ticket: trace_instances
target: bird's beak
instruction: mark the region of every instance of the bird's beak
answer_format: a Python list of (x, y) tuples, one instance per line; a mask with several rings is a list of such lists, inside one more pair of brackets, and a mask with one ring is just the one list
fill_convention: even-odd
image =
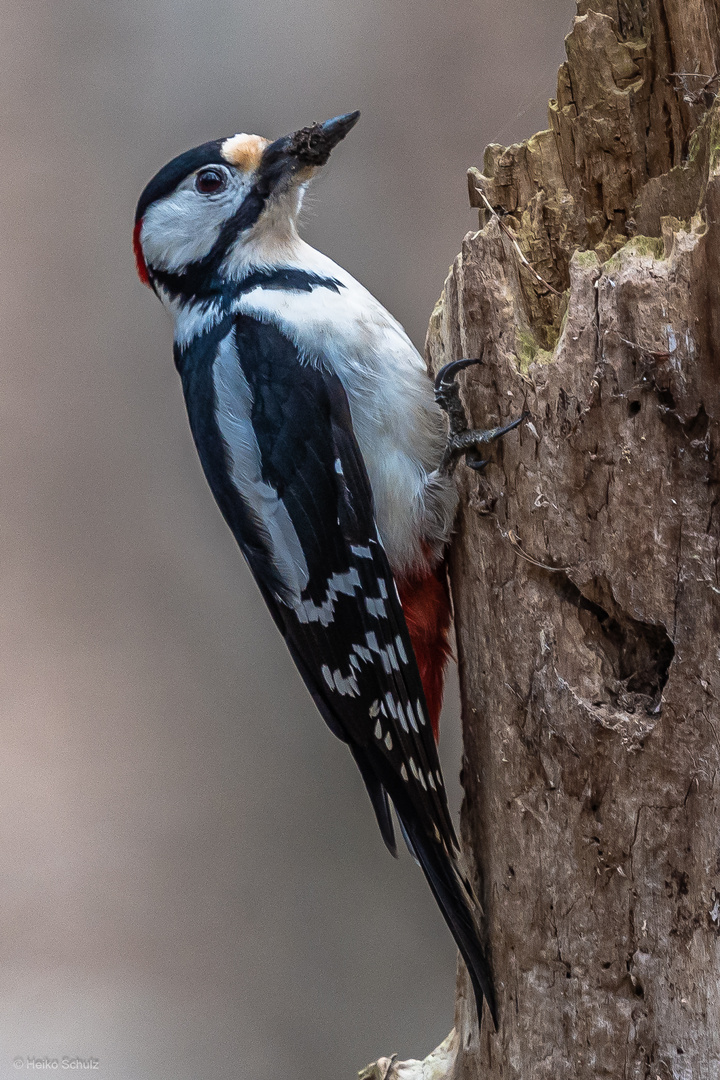
[(347, 135), (360, 117), (359, 110), (335, 117), (321, 124), (316, 123), (276, 140), (266, 148), (262, 156), (259, 172), (270, 190), (284, 183), (309, 179), (314, 169), (326, 163), (334, 147)]
[(290, 141), (289, 153), (293, 154), (303, 165), (320, 166), (325, 164), (333, 148), (348, 134), (359, 118), (359, 110), (335, 117), (322, 124), (315, 124), (299, 130), (289, 137)]

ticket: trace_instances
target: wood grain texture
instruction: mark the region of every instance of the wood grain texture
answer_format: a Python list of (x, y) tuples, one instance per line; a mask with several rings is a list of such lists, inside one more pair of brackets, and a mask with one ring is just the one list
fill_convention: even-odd
[[(482, 356), (485, 363), (461, 376), (473, 423), (494, 427), (529, 409), (531, 420), (505, 440), (482, 477), (459, 468), (462, 502), (451, 562), (464, 714), (463, 835), (483, 899), (501, 1016), (498, 1034), (486, 1020), (479, 1038), (464, 974), (458, 981), (456, 1053), (444, 1074), (457, 1080), (716, 1080), (720, 1073), (720, 807), (718, 787), (720, 668), (720, 111), (715, 103), (719, 44), (717, 0), (598, 0), (579, 4), (547, 130), (513, 147), (488, 146), (483, 169), (469, 170), (470, 200), (480, 208), (480, 232), (466, 236), (431, 321), (426, 348), (431, 371), (460, 356)], [(549, 292), (525, 267), (479, 193), (497, 210), (535, 270), (562, 295)]]

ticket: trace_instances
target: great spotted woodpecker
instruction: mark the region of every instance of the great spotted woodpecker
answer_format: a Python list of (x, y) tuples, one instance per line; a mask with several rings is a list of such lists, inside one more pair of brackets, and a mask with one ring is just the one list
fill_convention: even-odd
[[(480, 1016), (484, 996), (496, 1021), (492, 981), (477, 929), (478, 904), (460, 864), (436, 748), (451, 612), (442, 561), (452, 526), (457, 497), (447, 465), (456, 450), (469, 448), (472, 438), (445, 455), (444, 426), (423, 361), (400, 326), (375, 298), (343, 269), (299, 239), (296, 222), (308, 182), (360, 115), (352, 112), (271, 142), (245, 133), (204, 144), (173, 159), (146, 186), (137, 205), (134, 245), (139, 276), (157, 295), (175, 320), (174, 357), (182, 382), (192, 433), (208, 483), (319, 711), (335, 735), (347, 743), (365, 782), (386, 846), (396, 855), (391, 802), (410, 850), (420, 864), (469, 969)], [(441, 399), (451, 385), (439, 385)]]

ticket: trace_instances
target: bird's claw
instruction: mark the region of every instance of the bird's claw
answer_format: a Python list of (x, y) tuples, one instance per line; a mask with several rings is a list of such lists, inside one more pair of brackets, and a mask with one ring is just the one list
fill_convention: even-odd
[(471, 429), (468, 424), (464, 407), (460, 398), (459, 387), (456, 381), (457, 374), (466, 367), (482, 363), (482, 359), (461, 359), (447, 364), (438, 372), (435, 382), (435, 399), (448, 416), (449, 428), (448, 439), (439, 471), (449, 476), (453, 471), (460, 456), (464, 455), (468, 467), (476, 471), (482, 471), (490, 461), (481, 457), (479, 449), (482, 445), (492, 443), (520, 425), (530, 414), (525, 411), (519, 418), (507, 425), (485, 430)]

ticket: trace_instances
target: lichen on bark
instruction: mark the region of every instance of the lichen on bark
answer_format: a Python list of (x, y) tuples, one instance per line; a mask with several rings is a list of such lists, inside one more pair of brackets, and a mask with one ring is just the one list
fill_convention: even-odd
[[(516, 146), (488, 146), (482, 170), (469, 170), (470, 199), (480, 212), (480, 231), (466, 236), (431, 320), (426, 349), (431, 370), (464, 355), (484, 358), (463, 377), (472, 422), (491, 427), (529, 409), (530, 421), (506, 439), (482, 477), (458, 469), (462, 498), (451, 568), (463, 705), (464, 745), (462, 834), (484, 904), (501, 1016), (497, 1034), (486, 1021), (479, 1038), (461, 972), (452, 1055), (447, 1058), (445, 1077), (515, 1080), (669, 1079), (716, 1080), (720, 1073), (720, 808), (717, 783), (720, 742), (720, 306), (720, 111), (715, 103), (720, 46), (717, 0), (598, 0), (579, 4), (547, 130)], [(423, 1077), (421, 1062), (412, 1073), (394, 1062), (388, 1076)], [(511, 231), (535, 273), (524, 267), (502, 226)]]

